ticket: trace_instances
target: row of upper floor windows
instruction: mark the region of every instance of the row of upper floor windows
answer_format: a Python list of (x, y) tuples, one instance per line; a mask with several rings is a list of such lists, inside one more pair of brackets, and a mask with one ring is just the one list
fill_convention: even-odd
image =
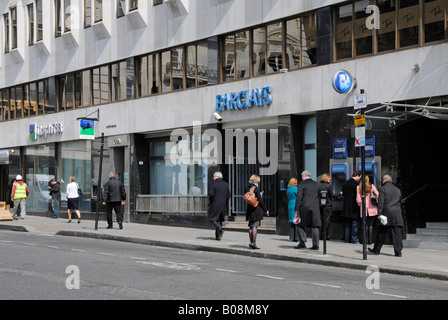
[[(227, 34), (213, 37), (193, 43), (127, 59), (88, 69), (15, 86), (0, 90), (0, 121), (4, 121), (80, 108), (105, 104), (144, 97), (264, 75), (277, 73), (286, 69), (290, 71), (319, 64), (318, 47), (319, 41), (317, 12), (313, 11), (298, 16)], [(365, 0), (352, 2), (331, 8), (335, 23), (332, 28), (334, 52), (330, 60), (335, 61), (352, 57), (376, 54), (401, 48), (423, 45), (447, 39), (447, 0), (408, 0), (404, 1), (378, 0), (374, 2), (380, 9), (380, 29), (369, 30), (365, 25), (366, 17), (365, 8), (373, 2)], [(406, 10), (409, 21), (418, 14), (417, 25), (413, 22), (408, 25), (397, 22), (405, 16), (400, 10)], [(363, 20), (365, 27), (360, 27)]]
[[(71, 32), (72, 28), (72, 15), (79, 13), (79, 7), (71, 0), (52, 0), (54, 1), (32, 0), (26, 7), (26, 14), (20, 16), (18, 13), (19, 6), (15, 5), (11, 6), (3, 16), (4, 38), (4, 52), (6, 53), (18, 48), (18, 27), (27, 25), (27, 29), (28, 45), (32, 45), (44, 39), (44, 11), (55, 12), (53, 19), (54, 31), (54, 37), (58, 37), (65, 33)], [(92, 24), (99, 23), (103, 20), (103, 0), (82, 0), (83, 7), (82, 10), (84, 28), (92, 27)], [(117, 18), (124, 17), (127, 13), (138, 10), (138, 0), (115, 0), (115, 10)], [(164, 0), (152, 0), (154, 6), (162, 4)], [(21, 16), (23, 21), (18, 21)]]

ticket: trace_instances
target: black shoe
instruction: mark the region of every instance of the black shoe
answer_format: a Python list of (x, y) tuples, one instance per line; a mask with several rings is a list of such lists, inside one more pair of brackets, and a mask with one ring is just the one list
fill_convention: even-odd
[(309, 249), (313, 250), (319, 250), (319, 247), (318, 246), (314, 246)]
[(217, 236), (216, 240), (220, 241), (222, 239), (224, 232), (225, 231), (221, 231), (219, 235)]
[(119, 229), (122, 230), (123, 228), (123, 227), (122, 223), (119, 223)]
[(251, 244), (250, 243), (249, 247), (254, 250), (259, 250), (260, 248), (255, 245)]
[(305, 249), (306, 247), (305, 243), (299, 243), (298, 246), (294, 247), (296, 249)]
[(374, 249), (370, 248), (368, 248), (368, 250), (371, 254), (375, 255), (379, 255), (379, 253), (375, 252)]
[(397, 257), (402, 257), (402, 253), (400, 252), (396, 252), (395, 255)]
[(109, 225), (109, 227), (108, 225), (106, 229), (113, 229), (113, 227)]

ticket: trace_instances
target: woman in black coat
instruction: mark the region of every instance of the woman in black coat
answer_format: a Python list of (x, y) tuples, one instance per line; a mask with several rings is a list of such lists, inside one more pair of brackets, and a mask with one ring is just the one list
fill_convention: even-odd
[(252, 175), (249, 180), (249, 184), (245, 190), (245, 194), (251, 190), (255, 186), (254, 191), (255, 195), (258, 200), (258, 205), (255, 207), (248, 203), (246, 213), (246, 221), (248, 221), (249, 231), (249, 236), (250, 242), (249, 247), (252, 249), (260, 249), (256, 246), (257, 228), (261, 225), (261, 221), (265, 212), (269, 216), (269, 211), (265, 207), (263, 200), (258, 187), (262, 179), (257, 175)]

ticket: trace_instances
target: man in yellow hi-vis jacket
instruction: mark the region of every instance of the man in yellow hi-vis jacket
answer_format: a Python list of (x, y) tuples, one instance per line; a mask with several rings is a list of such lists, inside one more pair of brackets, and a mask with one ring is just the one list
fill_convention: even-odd
[(17, 211), (20, 205), (21, 211), (21, 218), (24, 219), (26, 215), (26, 199), (29, 194), (29, 190), (27, 184), (22, 181), (23, 179), (21, 175), (17, 175), (16, 180), (17, 181), (13, 184), (13, 188), (11, 194), (11, 200), (14, 201), (13, 218), (17, 220)]

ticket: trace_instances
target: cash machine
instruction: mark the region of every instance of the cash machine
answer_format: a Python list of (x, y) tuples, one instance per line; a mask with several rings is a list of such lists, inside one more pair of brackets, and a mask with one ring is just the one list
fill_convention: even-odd
[[(370, 183), (374, 184), (378, 189), (381, 185), (381, 157), (376, 156), (375, 139), (375, 135), (370, 137), (366, 137), (365, 158), (366, 158), (365, 167), (365, 173), (369, 178)], [(361, 154), (360, 157), (356, 159), (356, 166), (357, 170), (362, 171)]]
[[(335, 196), (340, 196), (343, 186), (346, 181), (350, 179), (353, 172), (353, 158), (349, 158), (348, 155), (347, 141), (346, 137), (341, 139), (334, 139), (333, 144), (333, 159), (330, 159), (330, 172), (332, 189)], [(342, 201), (333, 201), (333, 210), (338, 211), (342, 210)]]

